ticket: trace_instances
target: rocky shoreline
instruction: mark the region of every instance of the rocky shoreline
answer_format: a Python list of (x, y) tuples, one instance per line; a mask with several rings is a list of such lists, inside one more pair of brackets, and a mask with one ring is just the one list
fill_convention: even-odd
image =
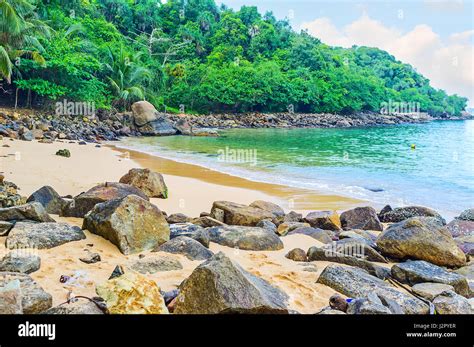
[[(210, 248), (213, 243), (235, 251), (276, 252), (283, 250), (285, 239), (299, 234), (309, 238), (308, 249), (294, 248), (287, 252), (286, 258), (302, 265), (302, 273), (325, 266), (314, 282), (333, 292), (325, 307), (314, 314), (474, 314), (474, 264), (471, 259), (474, 254), (474, 209), (466, 210), (448, 224), (435, 210), (417, 206), (394, 208), (387, 206), (378, 212), (371, 207), (358, 207), (339, 214), (329, 211), (314, 211), (304, 216), (293, 211), (287, 212), (274, 203), (259, 200), (247, 205), (226, 201), (215, 201), (211, 209), (193, 217), (178, 213), (168, 215), (150, 202), (151, 198), (167, 198), (168, 189), (161, 174), (147, 169), (132, 169), (118, 181), (99, 184), (76, 196), (60, 196), (52, 187), (44, 186), (28, 197), (21, 197), (15, 184), (6, 181), (0, 175), (0, 237), (4, 238), (7, 252), (0, 260), (0, 313), (11, 314), (31, 313), (52, 314), (210, 314), (225, 313), (278, 314), (299, 313), (287, 307), (291, 293), (280, 288), (278, 278), (269, 281), (245, 269), (234, 259), (221, 252), (214, 253)], [(71, 296), (65, 303), (53, 307), (52, 298), (31, 276), (43, 266), (37, 251), (88, 240), (86, 232), (110, 241), (124, 257), (111, 274), (95, 284), (96, 297)], [(172, 255), (178, 255), (199, 263), (173, 291), (162, 291), (159, 283), (147, 277), (155, 272), (181, 271), (182, 265)], [(79, 259), (87, 267), (106, 260), (107, 255), (94, 252), (94, 244), (88, 244), (87, 253)], [(80, 218), (83, 228), (55, 220), (51, 215)], [(48, 281), (67, 283), (73, 280), (68, 274), (59, 278), (47, 277)], [(126, 256), (139, 255), (133, 262), (126, 261)]]
[(341, 128), (423, 123), (438, 120), (449, 120), (472, 119), (472, 116), (466, 113), (461, 117), (446, 116), (435, 118), (425, 113), (384, 115), (375, 113), (365, 113), (349, 115), (320, 114), (278, 113), (271, 114), (253, 113), (240, 114), (178, 115), (158, 112), (151, 104), (145, 101), (141, 101), (132, 105), (132, 112), (112, 113), (101, 111), (93, 116), (45, 114), (41, 112), (33, 112), (8, 110), (0, 111), (0, 136), (29, 141), (35, 139), (46, 142), (57, 140), (83, 141), (88, 142), (115, 141), (127, 136), (168, 136), (175, 135), (198, 136), (219, 136), (218, 129), (243, 128)]

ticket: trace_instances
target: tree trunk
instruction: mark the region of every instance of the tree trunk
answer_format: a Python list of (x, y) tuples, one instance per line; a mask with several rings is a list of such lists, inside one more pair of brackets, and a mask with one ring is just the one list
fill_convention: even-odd
[(16, 111), (18, 103), (18, 98), (19, 88), (16, 88), (15, 95), (15, 111)]

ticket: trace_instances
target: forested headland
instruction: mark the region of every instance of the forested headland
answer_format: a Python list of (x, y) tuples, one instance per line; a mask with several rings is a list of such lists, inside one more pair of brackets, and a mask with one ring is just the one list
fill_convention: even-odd
[(278, 19), (271, 13), (260, 13), (256, 7), (245, 6), (238, 10), (218, 5), (212, 0), (169, 0), (165, 3), (154, 0), (0, 0), (0, 92), (3, 105), (47, 109), (64, 100), (96, 103), (96, 108), (115, 110), (129, 109), (132, 102), (146, 99), (161, 111), (194, 113), (239, 112), (281, 112), (320, 113), (351, 114), (361, 112), (379, 112), (382, 104), (392, 102), (418, 103), (420, 110), (436, 117), (444, 114), (459, 115), (466, 106), (467, 99), (430, 86), (430, 81), (409, 65), (397, 60), (388, 53), (377, 48), (363, 47), (342, 48), (329, 46), (305, 32), (295, 33), (287, 19)]

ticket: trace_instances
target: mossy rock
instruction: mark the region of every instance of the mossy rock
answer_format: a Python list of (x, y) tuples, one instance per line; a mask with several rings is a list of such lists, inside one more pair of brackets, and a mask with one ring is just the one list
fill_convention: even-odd
[(65, 157), (69, 158), (71, 155), (70, 151), (67, 149), (61, 149), (56, 152), (56, 155)]

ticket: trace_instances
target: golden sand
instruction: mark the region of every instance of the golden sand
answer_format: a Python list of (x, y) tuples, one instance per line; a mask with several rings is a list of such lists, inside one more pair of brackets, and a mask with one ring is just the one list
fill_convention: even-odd
[[(289, 202), (293, 199), (295, 203), (294, 210), (301, 211), (316, 209), (345, 209), (357, 205), (357, 201), (289, 187), (254, 182), (205, 169), (198, 166), (179, 163), (130, 151), (130, 159), (125, 158), (122, 152), (109, 147), (96, 148), (93, 144), (81, 145), (66, 142), (47, 144), (3, 139), (0, 144), (7, 144), (11, 147), (0, 147), (0, 171), (4, 173), (6, 180), (13, 181), (21, 188), (21, 194), (27, 196), (42, 186), (50, 185), (61, 195), (76, 195), (104, 181), (116, 181), (132, 167), (146, 167), (163, 173), (170, 192), (170, 199), (152, 199), (155, 204), (169, 213), (182, 212), (195, 217), (202, 211), (209, 211), (214, 200), (228, 200), (247, 204), (260, 198), (281, 204), (287, 211)], [(69, 292), (78, 295), (95, 296), (95, 285), (107, 280), (116, 265), (125, 265), (130, 261), (137, 259), (138, 255), (124, 256), (111, 242), (85, 231), (87, 238), (47, 250), (37, 250), (42, 262), (41, 269), (31, 275), (47, 292), (53, 295), (54, 306), (66, 301)], [(285, 258), (287, 252), (296, 247), (306, 249), (321, 243), (305, 235), (283, 236), (284, 250), (263, 252), (236, 250), (211, 243), (210, 249), (215, 252), (222, 251), (252, 273), (269, 281), (283, 290), (290, 296), (290, 308), (303, 313), (314, 313), (328, 304), (329, 297), (335, 292), (331, 289), (315, 282), (327, 262), (298, 263)], [(149, 276), (165, 290), (175, 289), (200, 262), (187, 260), (184, 256), (167, 254), (171, 258), (179, 259), (183, 266), (183, 270), (160, 272)], [(86, 255), (87, 250), (99, 253), (103, 261), (95, 264), (84, 264), (78, 259)], [(75, 284), (64, 284), (59, 281), (61, 275), (80, 276)], [(54, 152), (65, 147), (71, 151), (71, 158), (56, 156)], [(81, 226), (82, 219), (53, 217), (58, 220)], [(6, 254), (5, 237), (0, 237), (0, 256)], [(305, 267), (315, 267), (317, 272), (305, 271)], [(146, 257), (151, 257), (157, 253), (144, 252)]]

